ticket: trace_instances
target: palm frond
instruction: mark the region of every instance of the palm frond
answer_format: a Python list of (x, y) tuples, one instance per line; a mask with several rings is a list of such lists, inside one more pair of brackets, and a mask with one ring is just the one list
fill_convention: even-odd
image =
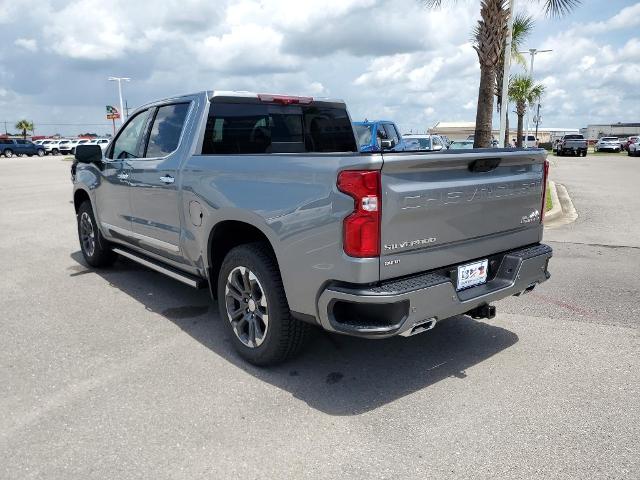
[(576, 7), (582, 3), (582, 0), (539, 0), (544, 2), (545, 15), (552, 17), (559, 17), (564, 16), (568, 14)]

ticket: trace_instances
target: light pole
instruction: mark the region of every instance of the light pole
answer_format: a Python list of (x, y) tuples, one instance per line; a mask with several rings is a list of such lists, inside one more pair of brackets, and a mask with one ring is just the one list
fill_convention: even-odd
[(509, 74), (510, 67), (514, 17), (513, 13), (515, 4), (515, 0), (510, 0), (507, 37), (505, 45), (504, 56), (504, 66), (502, 82), (502, 94), (500, 116), (500, 123), (499, 144), (504, 148), (507, 146), (505, 142), (506, 128), (506, 120), (508, 108), (508, 96)]
[(118, 82), (119, 104), (120, 108), (119, 112), (120, 114), (121, 124), (124, 124), (124, 117), (123, 104), (122, 89), (121, 85), (122, 81), (124, 81), (129, 82), (131, 79), (127, 77), (109, 77), (108, 80), (111, 81), (116, 81)]
[[(531, 58), (530, 65), (529, 76), (533, 83), (534, 62), (535, 56), (539, 53), (553, 52), (554, 51), (550, 49), (544, 50), (540, 50), (532, 48), (526, 51), (518, 53), (523, 54), (529, 53)], [(530, 122), (530, 115), (531, 105), (527, 106), (526, 123), (525, 144), (525, 148), (528, 148), (528, 141)]]

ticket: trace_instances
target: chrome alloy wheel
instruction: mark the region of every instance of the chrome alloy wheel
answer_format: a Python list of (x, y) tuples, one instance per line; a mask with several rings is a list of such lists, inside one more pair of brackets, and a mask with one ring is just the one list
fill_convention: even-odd
[(80, 239), (84, 250), (87, 256), (92, 257), (95, 251), (95, 233), (93, 225), (90, 217), (87, 212), (83, 212), (80, 219)]
[(233, 269), (228, 276), (225, 288), (225, 300), (227, 316), (238, 339), (246, 346), (253, 348), (260, 346), (266, 337), (268, 326), (268, 308), (266, 296), (260, 282), (254, 273), (247, 268), (239, 265)]

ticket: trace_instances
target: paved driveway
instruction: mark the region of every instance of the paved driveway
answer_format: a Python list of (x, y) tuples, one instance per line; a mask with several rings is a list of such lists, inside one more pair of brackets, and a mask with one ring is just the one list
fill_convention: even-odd
[(640, 307), (639, 158), (603, 157), (553, 159), (552, 176), (570, 191), (580, 216), (574, 224), (547, 232), (547, 240), (555, 248), (551, 280), (527, 297), (500, 302), (496, 319), (486, 323), (459, 316), (441, 323), (431, 332), (411, 338), (369, 341), (319, 333), (303, 356), (285, 365), (265, 371), (240, 362), (224, 338), (221, 323), (208, 296), (123, 260), (110, 270), (94, 271), (85, 267), (78, 251), (67, 163), (57, 158), (0, 158), (0, 316), (0, 479), (208, 478), (366, 478), (636, 478), (640, 469), (640, 417), (638, 312)]

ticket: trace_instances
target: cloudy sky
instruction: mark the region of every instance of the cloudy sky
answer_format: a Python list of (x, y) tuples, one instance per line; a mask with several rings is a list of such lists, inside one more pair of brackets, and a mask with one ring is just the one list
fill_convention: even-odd
[[(479, 74), (476, 54), (468, 41), (479, 12), (479, 0), (459, 0), (454, 6), (435, 11), (425, 9), (419, 0), (20, 0), (0, 0), (0, 122), (9, 121), (9, 129), (20, 117), (34, 120), (38, 134), (73, 134), (83, 131), (109, 132), (103, 106), (118, 103), (116, 85), (106, 79), (111, 75), (132, 77), (131, 83), (125, 84), (125, 96), (131, 107), (176, 94), (208, 89), (232, 89), (338, 97), (347, 101), (353, 119), (387, 118), (395, 120), (404, 131), (422, 131), (440, 121), (474, 121)], [(526, 47), (552, 48), (555, 52), (537, 56), (534, 75), (548, 87), (543, 102), (543, 124), (550, 127), (579, 127), (598, 122), (640, 121), (640, 2), (621, 0), (586, 0), (569, 18), (546, 19), (532, 0), (515, 0), (537, 17), (535, 30)]]

